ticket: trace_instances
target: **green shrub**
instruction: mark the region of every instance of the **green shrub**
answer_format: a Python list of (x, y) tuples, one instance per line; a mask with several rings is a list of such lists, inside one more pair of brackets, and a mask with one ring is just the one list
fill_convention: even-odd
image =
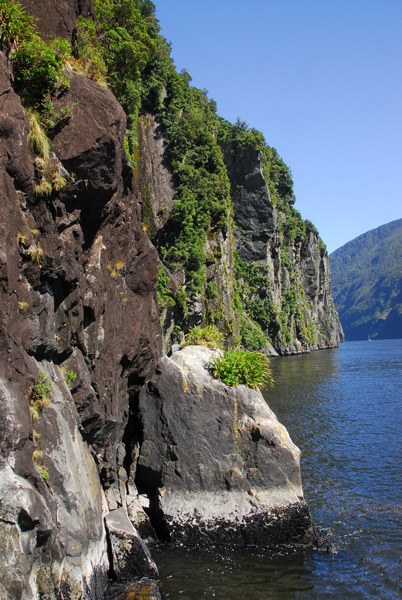
[(166, 270), (163, 265), (159, 265), (157, 272), (158, 281), (157, 290), (157, 296), (159, 307), (162, 309), (175, 306), (176, 303), (168, 286), (170, 279), (168, 274)]
[(101, 55), (101, 49), (97, 40), (95, 26), (93, 19), (80, 16), (76, 28), (76, 33), (73, 46), (75, 55), (79, 62), (79, 66), (86, 76), (102, 84), (105, 84), (106, 67)]
[(177, 299), (177, 302), (181, 309), (183, 316), (185, 316), (187, 311), (187, 307), (188, 299), (186, 291), (184, 287), (185, 286), (180, 286), (178, 290), (176, 295)]
[(68, 86), (68, 79), (63, 76), (64, 62), (70, 54), (70, 46), (66, 40), (57, 39), (46, 43), (35, 33), (31, 39), (22, 42), (11, 52), (10, 57), (14, 67), (15, 85), (17, 90), (22, 96), (27, 105), (39, 105), (46, 96), (62, 86)]
[(74, 385), (74, 381), (77, 377), (78, 376), (76, 372), (71, 369), (67, 371), (65, 367), (63, 365), (60, 369), (62, 373), (66, 383), (70, 390), (72, 389)]
[(32, 150), (44, 160), (43, 164), (44, 166), (48, 164), (50, 159), (50, 143), (42, 126), (40, 117), (37, 111), (30, 107), (27, 107), (26, 111), (31, 127), (28, 137), (28, 142)]
[(225, 352), (224, 355), (216, 358), (212, 365), (214, 377), (221, 380), (227, 385), (234, 387), (243, 384), (250, 388), (255, 389), (273, 386), (273, 379), (270, 367), (270, 362), (269, 358), (261, 353), (244, 350), (231, 349)]
[(221, 348), (223, 344), (224, 338), (224, 334), (215, 327), (211, 325), (207, 325), (202, 327), (198, 326), (191, 327), (188, 333), (185, 337), (186, 338), (185, 345), (200, 345), (205, 346), (209, 348)]

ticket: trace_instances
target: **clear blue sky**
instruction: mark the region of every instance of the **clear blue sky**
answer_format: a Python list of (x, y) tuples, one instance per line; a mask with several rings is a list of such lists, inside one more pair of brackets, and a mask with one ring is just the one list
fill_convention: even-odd
[(216, 99), (219, 114), (233, 123), (237, 117), (263, 132), (268, 144), (275, 147), (293, 173), (297, 210), (316, 225), (330, 252), (368, 230), (402, 217), (402, 0), (207, 0), (154, 0), (163, 35), (172, 43), (172, 56), (178, 70), (187, 69), (196, 87), (207, 89), (210, 97)]

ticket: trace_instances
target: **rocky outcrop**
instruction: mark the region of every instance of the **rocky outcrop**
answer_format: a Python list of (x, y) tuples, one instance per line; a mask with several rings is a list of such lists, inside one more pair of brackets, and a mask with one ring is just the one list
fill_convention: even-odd
[(152, 517), (156, 528), (173, 543), (198, 544), (221, 544), (274, 546), (278, 544), (312, 544), (315, 536), (308, 510), (303, 498), (300, 470), (300, 452), (264, 400), (260, 392), (241, 386), (232, 388), (212, 378), (208, 366), (216, 353), (200, 346), (190, 346), (161, 359), (155, 373), (140, 394), (140, 409), (143, 433), (137, 472), (137, 487), (150, 496)]
[[(199, 294), (186, 293), (184, 307), (180, 306), (178, 290), (188, 292), (185, 270), (179, 267), (168, 273), (170, 293), (166, 303), (160, 303), (163, 338), (163, 351), (168, 352), (173, 342), (180, 340), (177, 331), (186, 332), (190, 326), (204, 322), (216, 323), (225, 333), (230, 344), (233, 336), (252, 349), (261, 349), (268, 354), (291, 354), (335, 346), (343, 339), (343, 331), (332, 299), (330, 273), (327, 252), (314, 226), (304, 221), (293, 207), (294, 201), (290, 181), (285, 192), (273, 202), (270, 192), (261, 149), (250, 143), (222, 143), (222, 150), (229, 178), (233, 211), (228, 213), (227, 226), (220, 231), (212, 229), (207, 231), (203, 250), (206, 264), (204, 290)], [(139, 127), (139, 163), (136, 171), (141, 195), (143, 221), (158, 249), (160, 238), (163, 243), (170, 226), (169, 216), (174, 203), (175, 193), (161, 128), (150, 115), (143, 115)], [(162, 264), (164, 259), (162, 250), (160, 257)]]
[[(56, 598), (62, 592), (64, 598), (101, 598), (115, 556), (107, 545), (104, 517), (112, 511), (137, 505), (134, 485), (129, 495), (125, 491), (135, 451), (135, 403), (140, 388), (152, 372), (160, 351), (159, 321), (156, 299), (157, 255), (140, 223), (135, 182), (124, 151), (125, 115), (111, 92), (75, 73), (70, 73), (71, 88), (53, 101), (56, 109), (70, 104), (74, 116), (51, 132), (51, 171), (64, 178), (65, 184), (44, 198), (36, 190), (43, 167), (28, 144), (30, 123), (10, 83), (10, 70), (6, 58), (1, 54), (0, 93), (0, 181), (2, 213), (0, 223), (0, 288), (2, 309), (0, 319), (0, 359), (2, 414), (0, 426), (2, 487), (0, 580), (1, 598)], [(50, 403), (36, 420), (32, 416), (31, 389), (40, 382), (40, 372), (51, 385)], [(141, 521), (140, 514), (143, 509), (131, 510), (133, 520)], [(120, 531), (115, 537), (127, 544)]]
[[(231, 193), (234, 205), (235, 235), (235, 248), (249, 273), (251, 268), (266, 283), (254, 289), (241, 273), (248, 305), (261, 306), (261, 311), (250, 311), (253, 319), (261, 328), (279, 354), (289, 354), (303, 352), (313, 349), (337, 346), (344, 338), (341, 324), (332, 300), (331, 283), (328, 255), (314, 227), (302, 221), (301, 216), (293, 209), (294, 197), (282, 202), (282, 206), (272, 201), (264, 170), (263, 157), (261, 151), (251, 145), (238, 146), (230, 143), (224, 145), (224, 155), (231, 184)], [(288, 232), (285, 229), (298, 226), (304, 231)]]
[(72, 399), (59, 368), (43, 361), (40, 368), (52, 382), (52, 401), (33, 424), (33, 435), (29, 421), (28, 401), (14, 389), (14, 395), (9, 381), (1, 379), (1, 393), (2, 411), (7, 414), (6, 423), (2, 419), (0, 473), (2, 496), (0, 502), (1, 513), (0, 526), (1, 567), (0, 583), (1, 597), (5, 600), (42, 597), (54, 599), (63, 588), (69, 598), (80, 598), (84, 589), (87, 598), (95, 599), (101, 597), (106, 584), (109, 565), (103, 517), (106, 505), (99, 479), (98, 471), (89, 451), (78, 430), (78, 416)]
[[(271, 329), (261, 321), (265, 352), (274, 351), (267, 337), (282, 354), (314, 347), (304, 334), (308, 318), (315, 322), (318, 346), (336, 344), (336, 317), (331, 316), (327, 266), (314, 233), (290, 250), (293, 272), (285, 268), (280, 225), (284, 217), (271, 201), (258, 153), (245, 152), (227, 160), (236, 215), (232, 214), (225, 170), (218, 145), (212, 147), (222, 166), (217, 184), (226, 186), (225, 210), (218, 223), (206, 225), (201, 285), (190, 290), (182, 262), (167, 273), (152, 243), (167, 226), (176, 191), (159, 124), (149, 114), (140, 117), (134, 171), (123, 149), (127, 117), (111, 91), (73, 71), (65, 71), (71, 84), (52, 95), (55, 123), (47, 132), (51, 156), (43, 156), (32, 141), (39, 126), (32, 111), (26, 112), (13, 88), (13, 74), (6, 56), (0, 52), (0, 401), (0, 596), (6, 600), (57, 599), (71, 600), (144, 596), (158, 598), (155, 566), (144, 541), (166, 536), (174, 541), (245, 544), (311, 543), (315, 536), (302, 493), (298, 450), (258, 393), (241, 387), (232, 389), (212, 379), (205, 366), (211, 356), (207, 351), (188, 349), (162, 359), (153, 378), (162, 349), (167, 352), (175, 338), (200, 322), (217, 322), (230, 343), (240, 336), (244, 309), (240, 276), (236, 272), (235, 248), (246, 263), (264, 267), (269, 285), (246, 294), (255, 307), (272, 300)], [(37, 18), (42, 37), (73, 39), (78, 16), (93, 17), (93, 0), (47, 1), (25, 0), (27, 11)], [(292, 291), (296, 280), (298, 299), (305, 312), (290, 315), (288, 340), (283, 338), (284, 297)]]

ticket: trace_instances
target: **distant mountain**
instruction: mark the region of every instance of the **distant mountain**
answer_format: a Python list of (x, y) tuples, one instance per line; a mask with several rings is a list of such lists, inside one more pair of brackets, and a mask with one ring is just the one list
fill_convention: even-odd
[(370, 338), (402, 338), (402, 219), (398, 219), (361, 235), (333, 252), (329, 257), (331, 266), (333, 298), (340, 317), (347, 340), (357, 340)]

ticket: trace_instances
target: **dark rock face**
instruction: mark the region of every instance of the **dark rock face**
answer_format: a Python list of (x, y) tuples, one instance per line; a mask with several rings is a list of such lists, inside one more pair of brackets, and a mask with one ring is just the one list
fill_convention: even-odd
[(156, 566), (151, 557), (149, 550), (144, 542), (140, 537), (127, 516), (125, 509), (119, 508), (109, 513), (106, 517), (106, 524), (114, 558), (113, 563), (114, 572), (120, 581), (123, 579), (130, 581), (134, 572), (138, 578), (148, 577), (153, 578), (157, 577), (158, 573)]
[(164, 140), (161, 128), (153, 116), (148, 114), (140, 117), (138, 127), (139, 153), (139, 163), (136, 175), (141, 201), (143, 217), (149, 236), (152, 240), (158, 231), (163, 227), (173, 206), (173, 199), (176, 193), (171, 175), (164, 151)]
[(277, 214), (271, 202), (268, 187), (263, 175), (260, 155), (258, 151), (252, 148), (246, 150), (239, 154), (233, 154), (230, 144), (226, 149), (225, 158), (231, 183), (231, 189), (236, 223), (242, 232), (242, 239), (237, 241), (238, 250), (242, 259), (248, 262), (252, 261), (257, 262), (264, 261), (268, 243), (277, 242), (278, 234)]
[(93, 0), (58, 0), (58, 3), (51, 0), (22, 0), (21, 4), (26, 8), (27, 12), (38, 19), (37, 25), (44, 38), (53, 38), (62, 37), (70, 41), (79, 16), (94, 18), (95, 14)]
[(243, 386), (231, 388), (212, 378), (206, 368), (214, 355), (213, 351), (197, 346), (191, 346), (161, 359), (154, 375), (140, 393), (140, 410), (143, 428), (143, 438), (137, 470), (138, 487), (150, 495), (156, 521), (173, 543), (254, 544), (271, 547), (277, 544), (312, 543), (315, 537), (309, 513), (303, 499), (298, 448), (292, 443), (286, 430), (277, 420), (260, 393)]
[[(260, 324), (265, 333), (271, 338), (275, 350), (280, 354), (287, 354), (303, 352), (313, 349), (337, 346), (338, 342), (344, 339), (342, 328), (332, 299), (329, 263), (327, 254), (320, 246), (318, 236), (315, 232), (309, 231), (306, 242), (295, 238), (289, 249), (289, 255), (285, 257), (283, 247), (283, 236), (278, 223), (286, 221), (286, 215), (272, 203), (268, 186), (263, 174), (262, 156), (258, 150), (248, 146), (236, 152), (231, 144), (227, 144), (224, 149), (224, 155), (231, 184), (231, 192), (234, 205), (234, 216), (235, 222), (241, 234), (237, 232), (235, 246), (242, 260), (249, 264), (263, 267), (269, 275), (266, 290), (259, 289), (254, 301), (269, 300), (274, 309), (271, 313), (271, 320), (267, 330), (267, 324), (262, 319)], [(279, 316), (292, 293), (300, 309), (288, 321), (288, 339), (284, 338)]]
[[(104, 499), (96, 466), (78, 430), (78, 420), (75, 407), (59, 368), (42, 360), (40, 367), (52, 381), (52, 402), (33, 424), (33, 436), (27, 400), (5, 379), (1, 379), (1, 405), (7, 408), (8, 420), (1, 432), (2, 452), (0, 459), (1, 500), (0, 538), (1, 558), (0, 584), (1, 596), (6, 600), (43, 597), (56, 599), (60, 589), (67, 588), (70, 594), (66, 598), (79, 598), (86, 589), (86, 598), (93, 600), (102, 596), (106, 581), (108, 562), (105, 530), (103, 526), (103, 509)], [(24, 439), (17, 435), (18, 430), (26, 431)], [(36, 362), (31, 358), (30, 365), (33, 371)], [(41, 476), (40, 462), (45, 473)]]
[[(37, 181), (36, 159), (26, 140), (31, 127), (17, 96), (12, 90), (7, 59), (0, 54), (0, 188), (1, 192), (0, 247), (0, 289), (1, 299), (0, 332), (0, 476), (2, 481), (0, 549), (0, 596), (5, 599), (44, 597), (56, 598), (63, 589), (63, 598), (102, 598), (113, 555), (108, 555), (104, 515), (134, 502), (136, 491), (133, 486), (130, 499), (124, 491), (131, 465), (135, 433), (134, 410), (139, 389), (152, 372), (160, 352), (160, 329), (156, 299), (157, 255), (140, 224), (135, 182), (123, 148), (125, 116), (112, 93), (72, 72), (70, 90), (54, 102), (55, 106), (73, 105), (73, 117), (51, 135), (52, 162), (66, 181), (64, 188), (45, 199), (34, 192)], [(42, 409), (38, 417), (30, 416), (30, 393), (41, 370), (51, 383), (50, 404)], [(73, 398), (64, 378), (69, 371), (74, 377), (69, 381)], [(131, 510), (134, 519), (142, 510)], [(104, 495), (100, 480), (108, 492)]]

